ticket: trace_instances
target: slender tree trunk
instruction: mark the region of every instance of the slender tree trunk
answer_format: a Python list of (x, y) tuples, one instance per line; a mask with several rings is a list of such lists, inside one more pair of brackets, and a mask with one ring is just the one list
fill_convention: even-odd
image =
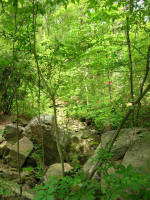
[(108, 80), (109, 82), (108, 87), (110, 99), (110, 103), (113, 108), (112, 102), (113, 104), (112, 95), (112, 90), (111, 85), (110, 72), (108, 70)]
[(96, 76), (92, 75), (91, 88), (91, 93), (94, 97), (96, 94), (95, 83), (96, 85), (95, 77)]
[(55, 127), (55, 134), (57, 145), (57, 149), (59, 154), (62, 167), (62, 177), (64, 177), (64, 160), (62, 151), (60, 143), (59, 132), (57, 118), (57, 110), (56, 105), (55, 98), (53, 95), (52, 99), (54, 112)]
[(19, 116), (18, 101), (18, 95), (16, 90), (16, 104), (17, 118), (17, 155), (18, 169), (19, 182), (20, 188), (20, 200), (22, 199), (22, 184), (21, 173), (21, 169), (19, 155), (20, 150), (19, 139), (20, 138), (19, 135), (20, 134), (19, 129)]
[(42, 143), (42, 165), (43, 173), (44, 175), (45, 167), (45, 162), (44, 153), (45, 155), (44, 148), (44, 137), (43, 132), (41, 127), (40, 112), (40, 84), (41, 80), (40, 71), (39, 62), (37, 57), (36, 46), (36, 11), (37, 13), (36, 8), (36, 0), (33, 0), (32, 4), (33, 8), (33, 53), (36, 65), (38, 76), (38, 85), (39, 89), (38, 96), (38, 108), (39, 114), (38, 118), (41, 135)]
[(44, 39), (46, 35), (46, 16), (44, 14), (43, 18), (42, 31), (42, 35)]
[(45, 171), (45, 157), (44, 142), (44, 136), (43, 131), (41, 125), (41, 79), (40, 75), (39, 68), (37, 68), (38, 78), (38, 90), (39, 88), (38, 93), (38, 114), (39, 128), (41, 133), (42, 143), (42, 163), (43, 175)]
[(12, 71), (14, 79), (15, 85), (15, 92), (16, 102), (17, 122), (17, 156), (18, 168), (19, 184), (20, 188), (19, 186), (19, 192), (20, 192), (19, 196), (20, 200), (22, 199), (22, 188), (21, 173), (21, 169), (19, 155), (20, 148), (19, 143), (19, 119), (18, 102), (18, 94), (17, 90), (18, 86), (16, 81), (15, 83), (15, 77), (16, 79), (14, 72), (17, 59), (17, 55), (15, 47), (16, 40), (17, 26), (17, 17), (18, 1), (16, 0), (13, 1), (14, 13), (14, 28), (13, 45), (13, 64)]
[(86, 101), (87, 107), (89, 105), (89, 101), (88, 88), (86, 81), (86, 79), (88, 76), (88, 69), (86, 69), (84, 77), (84, 84), (86, 95)]
[[(150, 44), (148, 47), (147, 55), (146, 68), (146, 72), (143, 80), (140, 86), (140, 96), (143, 92), (144, 85), (147, 79), (149, 73), (149, 69), (150, 55)], [(136, 118), (136, 123), (138, 126), (139, 112), (140, 114), (141, 103), (139, 102), (138, 104)]]
[(132, 60), (131, 45), (130, 38), (130, 34), (129, 29), (130, 31), (129, 24), (129, 16), (127, 16), (126, 19), (126, 37), (128, 48), (129, 63), (130, 75), (130, 88), (131, 102), (133, 106), (133, 109), (132, 122), (134, 126), (134, 95), (133, 80), (133, 64)]
[[(34, 32), (33, 38), (34, 42), (33, 51), (34, 56), (37, 69), (38, 73), (38, 74), (43, 82), (44, 82), (45, 85), (49, 94), (51, 101), (52, 99), (54, 112), (55, 124), (55, 134), (56, 138), (57, 148), (59, 155), (62, 166), (62, 176), (64, 176), (64, 165), (63, 154), (61, 148), (59, 137), (59, 134), (57, 120), (57, 116), (55, 100), (55, 95), (51, 92), (51, 88), (48, 85), (42, 73), (41, 72), (37, 56), (36, 47), (36, 29), (35, 31), (36, 27), (36, 11), (35, 4), (36, 0), (33, 0), (33, 24), (34, 30), (33, 34)], [(44, 145), (43, 134), (42, 133), (42, 137), (43, 147)]]
[(52, 99), (54, 112), (55, 124), (55, 134), (56, 138), (57, 148), (59, 155), (62, 166), (62, 175), (64, 175), (64, 165), (63, 154), (61, 148), (59, 137), (58, 125), (57, 120), (57, 116), (56, 107), (55, 98), (51, 91), (51, 90), (46, 81), (42, 73), (41, 72), (39, 67), (39, 70), (40, 76), (45, 85), (47, 89), (47, 91), (49, 95), (50, 99)]

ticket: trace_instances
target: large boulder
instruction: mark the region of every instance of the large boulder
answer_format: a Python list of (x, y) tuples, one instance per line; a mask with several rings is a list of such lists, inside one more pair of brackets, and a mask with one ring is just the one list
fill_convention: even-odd
[[(50, 177), (54, 176), (59, 179), (60, 178), (62, 177), (62, 167), (61, 163), (56, 163), (52, 165), (48, 168), (48, 169), (44, 177), (44, 181), (47, 182), (48, 181)], [(64, 163), (64, 171), (67, 172), (73, 169), (73, 167), (71, 167), (68, 163)]]
[[(22, 167), (25, 161), (31, 152), (32, 152), (33, 148), (33, 144), (27, 137), (23, 137), (23, 138), (19, 140), (19, 161), (20, 167)], [(18, 145), (17, 143), (11, 146), (10, 147), (10, 151), (6, 159), (6, 160), (9, 165), (10, 166), (14, 168), (17, 168), (18, 166)]]
[[(119, 136), (114, 144), (114, 152), (113, 150), (114, 155), (113, 160), (116, 161), (122, 159), (130, 146), (136, 141), (137, 141), (142, 134), (143, 133), (148, 130), (141, 128), (129, 128), (127, 129), (122, 129)], [(115, 133), (115, 131), (109, 131), (105, 133), (103, 133), (101, 139), (101, 144), (97, 147), (100, 148), (104, 148), (107, 143), (112, 139)], [(150, 135), (150, 132), (149, 133)]]
[(5, 140), (12, 144), (15, 144), (17, 141), (19, 137), (19, 139), (22, 138), (22, 133), (24, 129), (24, 128), (20, 126), (19, 125), (17, 130), (17, 126), (13, 124), (8, 124), (5, 128), (3, 134), (3, 138), (4, 136)]
[(98, 151), (99, 148), (97, 148), (94, 153), (86, 162), (83, 166), (83, 171), (86, 173), (90, 173), (92, 170), (96, 160)]
[(49, 165), (57, 161), (59, 161), (59, 157), (57, 149), (56, 141), (54, 133), (54, 117), (53, 115), (45, 114), (41, 114), (40, 117), (40, 121), (39, 123), (39, 118), (38, 116), (32, 119), (29, 123), (25, 128), (24, 135), (28, 137), (34, 144), (39, 146), (42, 150), (42, 144), (44, 147), (44, 156), (45, 164), (48, 165)]
[[(118, 161), (123, 159), (125, 155), (128, 150), (134, 143), (139, 141), (141, 137), (146, 137), (143, 135), (149, 135), (150, 137), (150, 131), (145, 130), (147, 129), (140, 128), (136, 128), (130, 129), (130, 128), (128, 129), (122, 129), (120, 135), (116, 141), (114, 145), (114, 147), (113, 151), (114, 155), (112, 160), (114, 161)], [(100, 144), (95, 151), (95, 152), (89, 160), (84, 164), (83, 169), (86, 173), (87, 173), (91, 171), (96, 159), (96, 154), (97, 156), (98, 149), (103, 148), (104, 148), (107, 143), (111, 140), (115, 133), (115, 131), (110, 131), (105, 133), (104, 133), (101, 138), (101, 142)], [(138, 156), (138, 151), (137, 153), (137, 158)], [(132, 158), (131, 161), (132, 163)]]
[(129, 148), (124, 157), (122, 163), (125, 166), (132, 165), (133, 168), (138, 168), (142, 171), (140, 172), (149, 173), (150, 173), (150, 139), (146, 141), (141, 140), (137, 141)]

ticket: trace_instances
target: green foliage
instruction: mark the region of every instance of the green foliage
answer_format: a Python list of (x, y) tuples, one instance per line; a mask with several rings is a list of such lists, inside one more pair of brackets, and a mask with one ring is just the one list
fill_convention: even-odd
[(35, 169), (32, 167), (25, 167), (24, 166), (23, 171), (27, 172), (31, 172)]
[(71, 158), (71, 162), (74, 169), (74, 170), (79, 171), (77, 170), (81, 169), (82, 166), (81, 165), (79, 159), (79, 155), (75, 154), (74, 156), (72, 153)]
[(0, 130), (0, 135), (4, 134), (2, 133), (4, 132)]
[[(32, 11), (32, 2), (25, 2), (21, 0), (18, 2), (17, 19), (17, 31), (15, 34), (14, 20), (11, 16), (15, 11), (11, 1), (4, 1), (1, 6), (1, 10), (2, 14), (0, 18), (1, 22), (1, 42), (0, 46), (2, 50), (0, 58), (0, 85), (1, 91), (0, 98), (1, 102), (0, 106), (0, 110), (6, 113), (11, 111), (15, 111), (15, 103), (14, 92), (17, 88), (19, 103), (19, 112), (24, 113), (32, 117), (38, 113), (38, 78), (34, 61), (32, 54), (33, 52), (33, 28), (36, 28), (37, 42), (37, 56), (42, 73), (53, 94), (59, 99), (69, 103), (70, 115), (77, 118), (84, 118), (91, 121), (99, 130), (110, 125), (113, 129), (117, 128), (127, 108), (126, 105), (130, 100), (130, 88), (129, 79), (130, 73), (129, 66), (128, 51), (126, 43), (126, 16), (129, 15), (131, 49), (133, 64), (133, 76), (135, 99), (139, 93), (139, 82), (141, 82), (144, 72), (143, 68), (146, 63), (147, 47), (149, 39), (148, 1), (140, 2), (134, 2), (129, 13), (125, 8), (129, 6), (129, 2), (118, 2), (107, 0), (101, 2), (97, 0), (93, 1), (90, 0), (72, 1), (65, 0), (61, 1), (48, 1), (36, 2), (37, 27), (33, 27)], [(50, 104), (47, 89), (41, 80), (41, 112), (49, 112), (48, 105)], [(12, 42), (15, 41), (15, 51), (16, 57), (13, 57)], [(126, 126), (130, 126), (129, 122)], [(13, 66), (15, 61), (15, 68)]]
[[(138, 170), (132, 168), (131, 166), (125, 167), (122, 165), (116, 166), (111, 160), (113, 153), (108, 153), (107, 148), (103, 149), (99, 149), (98, 153), (96, 158), (91, 161), (93, 162), (98, 161), (103, 161), (103, 166), (98, 170), (102, 176), (102, 184), (100, 188), (101, 182), (97, 182), (93, 179), (87, 180), (86, 178), (86, 174), (82, 173), (75, 173), (74, 176), (68, 176), (68, 175), (63, 178), (59, 180), (55, 179), (55, 177), (51, 177), (49, 182), (47, 182), (43, 187), (42, 185), (35, 188), (36, 194), (35, 200), (50, 199), (55, 200), (53, 199), (67, 200), (71, 199), (78, 200), (93, 200), (97, 199), (108, 200), (114, 200), (118, 198), (122, 198), (128, 200), (134, 200), (132, 199), (140, 200), (144, 200), (142, 199), (148, 200), (150, 197), (149, 188), (150, 190), (150, 174), (143, 174)], [(109, 173), (109, 169), (113, 167), (115, 169), (115, 173)], [(102, 193), (101, 191), (102, 188)]]
[(0, 184), (0, 198), (5, 198), (9, 197), (13, 195), (13, 193), (10, 189), (9, 185), (5, 182), (6, 181), (1, 179)]
[(11, 112), (10, 111), (12, 108), (14, 97), (14, 80), (13, 82), (12, 78), (8, 78), (11, 76), (11, 72), (7, 66), (7, 65), (11, 64), (9, 62), (3, 63), (3, 60), (0, 60), (1, 64), (0, 62), (0, 68), (3, 68), (0, 71), (0, 78), (1, 76), (0, 82), (0, 86), (1, 90), (0, 99), (1, 103), (0, 106), (0, 110), (7, 114)]
[(113, 156), (113, 153), (108, 151), (108, 147), (107, 146), (104, 148), (99, 148), (97, 154), (96, 159), (105, 163), (106, 163), (110, 162)]
[(59, 199), (70, 200), (68, 199), (77, 200), (94, 200), (95, 198), (95, 191), (99, 188), (99, 184), (98, 184), (93, 180), (86, 180), (86, 174), (83, 173), (79, 175), (77, 173), (74, 177), (68, 176), (66, 176), (57, 182), (55, 178), (51, 178), (49, 182), (48, 182), (43, 186), (36, 188), (38, 191), (36, 195), (35, 200), (42, 200), (51, 199), (55, 199), (55, 198), (59, 200)]
[(117, 198), (123, 198), (127, 200), (134, 200), (132, 199), (141, 200), (148, 200), (150, 197), (150, 191), (149, 193), (150, 185), (150, 174), (143, 174), (139, 171), (137, 169), (133, 169), (131, 166), (125, 167), (122, 165), (120, 165), (116, 171), (115, 174), (110, 174), (104, 175), (104, 179), (105, 185), (103, 190), (104, 194), (103, 198), (101, 199), (108, 200), (113, 200)]
[(70, 110), (70, 116), (76, 118), (83, 119), (81, 118), (85, 119), (85, 121), (91, 120), (92, 123), (90, 123), (96, 127), (96, 128), (101, 129), (104, 127), (110, 126), (113, 128), (111, 129), (116, 129), (119, 125), (122, 119), (123, 115), (123, 113), (117, 113), (115, 110), (115, 108), (112, 108), (110, 104), (107, 105), (107, 104), (98, 105), (94, 103), (89, 105), (88, 106), (83, 104), (84, 105), (73, 105), (72, 109), (71, 107)]
[[(102, 179), (101, 178), (102, 183), (101, 187), (102, 191), (101, 198), (103, 200), (109, 200), (122, 199), (131, 200), (135, 199), (137, 200), (141, 200), (146, 199), (144, 200), (149, 200), (150, 196), (149, 189), (150, 191), (150, 174), (145, 174), (141, 173), (140, 169), (133, 169), (131, 165), (127, 167), (126, 167), (122, 165), (117, 165), (113, 162), (111, 161), (114, 153), (108, 152), (107, 146), (106, 148), (100, 148), (97, 153), (97, 156), (91, 160), (92, 164), (94, 162), (101, 161), (104, 163), (103, 164), (99, 170), (98, 170), (101, 175)], [(112, 173), (110, 169), (114, 168), (113, 173)]]
[(45, 200), (47, 199), (54, 200), (54, 194), (55, 190), (56, 180), (57, 179), (53, 178), (52, 179), (43, 186), (44, 185), (38, 185), (35, 189), (35, 191), (37, 191), (35, 198), (35, 200)]
[[(11, 112), (16, 113), (16, 105), (15, 98), (17, 93), (18, 99), (19, 113), (26, 115), (31, 118), (39, 112), (45, 112), (50, 113), (51, 109), (48, 108), (52, 103), (48, 96), (56, 96), (56, 103), (62, 102), (67, 108), (67, 116), (80, 119), (88, 124), (93, 125), (100, 130), (109, 127), (116, 129), (119, 125), (131, 102), (130, 85), (130, 68), (128, 48), (126, 35), (127, 29), (127, 16), (129, 19), (129, 31), (133, 69), (134, 99), (138, 97), (140, 92), (139, 88), (145, 73), (145, 67), (148, 62), (147, 55), (150, 35), (149, 8), (149, 0), (142, 1), (86, 0), (66, 0), (35, 1), (36, 23), (36, 27), (33, 26), (33, 6), (32, 1), (19, 0), (16, 10), (13, 1), (9, 0), (1, 1), (0, 8), (0, 73), (0, 112), (7, 114)], [(131, 188), (135, 190), (134, 199), (149, 198), (147, 193), (148, 177), (139, 174), (130, 168), (120, 168), (117, 175), (108, 175), (107, 171), (112, 165), (111, 160), (112, 154), (108, 153), (107, 149), (100, 149), (95, 160), (102, 160), (104, 163), (100, 170), (105, 174), (106, 189), (102, 198), (107, 199), (118, 198), (124, 194), (126, 199), (131, 198), (128, 193), (125, 194), (126, 189)], [(91, 200), (95, 198), (95, 192), (97, 187), (92, 180), (85, 181), (85, 175), (76, 175), (72, 177), (67, 176), (58, 182), (54, 179), (39, 188), (36, 199), (74, 199)], [(149, 126), (149, 92), (142, 102), (139, 119), (136, 119), (139, 126)], [(36, 52), (37, 58), (41, 72), (50, 89), (50, 93), (42, 79), (39, 81), (38, 73), (36, 69), (33, 53), (34, 29), (37, 37)], [(41, 164), (42, 153), (37, 146), (34, 146), (35, 150), (34, 157), (39, 163), (36, 176), (41, 179), (43, 174)], [(78, 156), (73, 158), (73, 164), (77, 170), (79, 167)], [(124, 125), (127, 127), (131, 126), (130, 120)], [(149, 74), (145, 86), (150, 79)], [(28, 168), (24, 170), (29, 171), (33, 169)], [(144, 185), (142, 191), (140, 183)], [(2, 188), (0, 192), (5, 193)]]

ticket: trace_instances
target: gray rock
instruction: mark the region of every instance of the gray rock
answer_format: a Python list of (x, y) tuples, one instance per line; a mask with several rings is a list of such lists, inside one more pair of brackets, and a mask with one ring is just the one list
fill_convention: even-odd
[(23, 127), (19, 126), (17, 131), (17, 126), (13, 124), (8, 124), (5, 128), (3, 134), (3, 138), (4, 136), (5, 140), (12, 144), (15, 144), (17, 141), (19, 136), (19, 139), (22, 138), (22, 133), (24, 129)]
[[(23, 137), (23, 138), (19, 140), (19, 159), (20, 167), (22, 167), (25, 161), (31, 152), (32, 152), (33, 148), (33, 144), (27, 137)], [(17, 148), (18, 150), (18, 145), (17, 143), (15, 144), (10, 147), (10, 151), (7, 157), (7, 161), (9, 165), (10, 166), (16, 168), (18, 167), (18, 153)]]
[[(113, 161), (122, 160), (124, 156), (130, 147), (137, 141), (139, 141), (139, 140), (144, 134), (145, 133), (149, 135), (150, 135), (150, 132), (147, 132), (147, 130), (142, 128), (135, 128), (133, 129), (122, 129), (119, 137), (115, 143), (113, 153), (114, 151)], [(112, 138), (115, 132), (116, 131), (111, 131), (104, 133), (101, 138), (101, 143), (97, 148), (94, 153), (92, 157), (85, 163), (83, 167), (83, 171), (87, 173), (91, 172), (92, 169), (94, 165), (96, 158), (97, 153), (99, 148), (104, 148), (105, 146)], [(137, 151), (137, 155), (138, 157), (138, 153)]]
[(40, 117), (40, 124), (39, 122), (39, 118), (37, 117), (36, 117), (29, 122), (29, 123), (25, 128), (25, 130), (23, 134), (29, 138), (34, 144), (37, 144), (42, 150), (42, 145), (44, 145), (44, 154), (45, 164), (48, 165), (49, 165), (55, 162), (59, 161), (59, 157), (56, 144), (56, 140), (54, 134), (54, 117), (53, 115), (45, 114), (41, 114)]
[[(56, 163), (52, 165), (51, 165), (48, 169), (44, 177), (44, 181), (47, 182), (48, 181), (50, 177), (54, 176), (59, 179), (60, 178), (62, 177), (62, 168), (61, 163)], [(64, 171), (67, 172), (73, 169), (73, 167), (71, 167), (68, 163), (64, 163)]]
[(95, 150), (95, 154), (94, 152), (93, 156), (90, 157), (84, 165), (83, 167), (83, 171), (86, 173), (90, 173), (92, 170), (93, 166), (94, 166), (97, 154), (97, 150)]
[(132, 165), (133, 168), (140, 168), (141, 172), (150, 173), (150, 140), (148, 141), (137, 141), (129, 148), (124, 157), (122, 163), (125, 166)]
[(66, 153), (67, 151), (68, 159), (65, 159), (69, 161), (74, 161), (75, 158), (82, 166), (85, 163), (92, 154), (93, 153), (94, 153), (93, 145), (92, 142), (93, 144), (93, 139), (92, 137), (90, 138), (83, 139), (82, 137), (82, 133), (76, 134), (75, 133), (71, 135), (69, 144)]
[[(130, 128), (126, 129), (122, 129), (120, 133), (120, 135), (117, 139), (117, 140), (114, 144), (114, 155), (113, 160), (116, 161), (122, 159), (130, 146), (136, 141), (139, 139), (142, 132), (146, 131), (146, 129), (142, 128)], [(101, 144), (97, 147), (99, 148), (103, 147), (104, 148), (107, 143), (111, 140), (115, 132), (116, 131), (109, 131), (105, 133), (103, 133), (101, 139)], [(150, 135), (150, 132), (149, 133)]]

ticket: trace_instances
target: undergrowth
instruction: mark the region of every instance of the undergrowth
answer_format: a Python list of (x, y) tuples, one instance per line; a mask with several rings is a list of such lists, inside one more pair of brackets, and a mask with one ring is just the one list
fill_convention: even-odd
[[(112, 153), (108, 153), (107, 149), (99, 149), (98, 153), (95, 159), (103, 161), (103, 165), (98, 170), (99, 179), (95, 180), (96, 179), (87, 179), (85, 172), (80, 172), (76, 173), (71, 176), (66, 176), (58, 180), (54, 177), (50, 177), (49, 181), (44, 185), (40, 185), (33, 189), (37, 192), (34, 200), (91, 200), (150, 200), (150, 174), (145, 174), (141, 173), (139, 169), (133, 169), (131, 166), (125, 167), (122, 165), (116, 165), (111, 159), (113, 155)], [(114, 169), (114, 173), (110, 173), (109, 171), (112, 167)], [(95, 163), (95, 160), (90, 161)]]

